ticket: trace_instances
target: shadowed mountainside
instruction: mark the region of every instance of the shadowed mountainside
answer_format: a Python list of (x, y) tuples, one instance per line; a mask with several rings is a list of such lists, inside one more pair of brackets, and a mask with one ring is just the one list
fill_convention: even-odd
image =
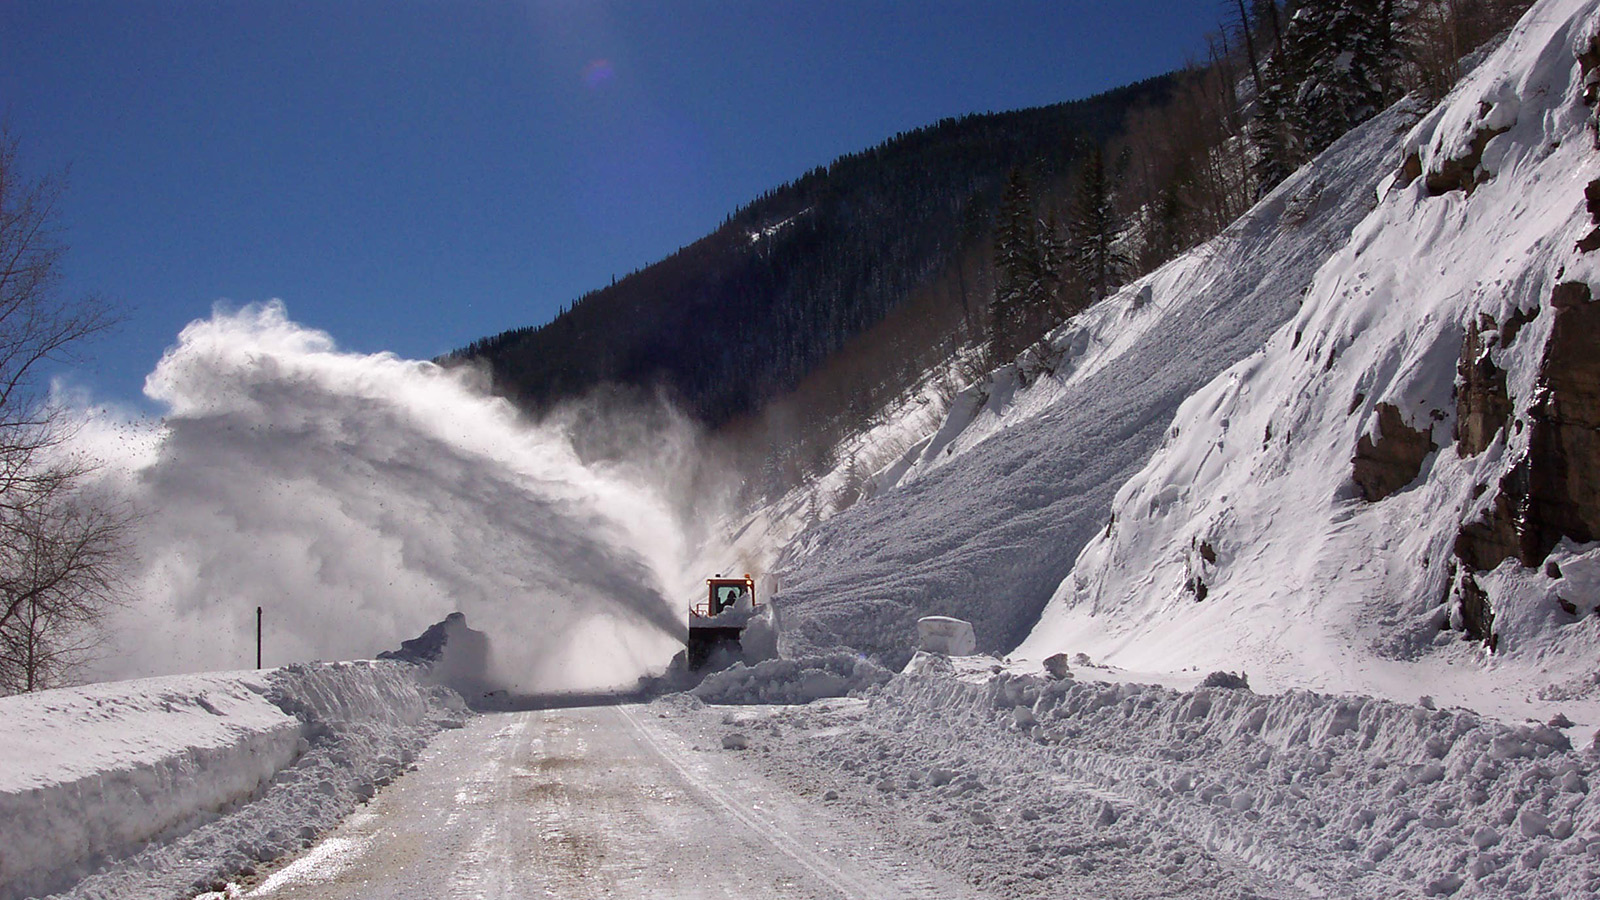
[[(1162, 76), (1079, 101), (1026, 110), (947, 119), (816, 169), (743, 207), (710, 234), (667, 258), (582, 298), (548, 324), (505, 331), (449, 354), (442, 361), (482, 360), (490, 366), (497, 391), (536, 411), (604, 385), (645, 392), (660, 389), (705, 424), (715, 426), (751, 412), (794, 387), (817, 367), (988, 238), (989, 225), (1010, 171), (1022, 167), (1041, 182), (1063, 179), (1082, 152), (1114, 135), (1130, 109), (1164, 100), (1175, 79)], [(981, 293), (960, 292), (970, 322), (980, 321)]]

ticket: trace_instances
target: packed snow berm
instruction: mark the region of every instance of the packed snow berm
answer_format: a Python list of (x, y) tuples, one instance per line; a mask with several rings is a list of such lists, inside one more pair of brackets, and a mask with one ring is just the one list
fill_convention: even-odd
[(403, 771), (439, 728), (460, 725), (467, 711), (458, 695), (420, 680), (413, 666), (388, 661), (300, 665), (266, 671), (161, 677), (39, 692), (0, 699), (0, 848), (0, 899), (53, 895), (89, 898), (143, 898), (188, 896), (300, 849)]

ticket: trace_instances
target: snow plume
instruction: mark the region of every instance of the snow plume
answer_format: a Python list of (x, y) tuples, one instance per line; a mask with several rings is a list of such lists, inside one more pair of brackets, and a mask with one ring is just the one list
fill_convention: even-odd
[[(265, 664), (372, 656), (457, 610), (492, 637), (493, 673), (508, 687), (532, 692), (622, 684), (667, 661), (682, 644), (677, 585), (688, 552), (670, 507), (644, 479), (666, 474), (623, 462), (584, 464), (564, 423), (529, 423), (506, 402), (486, 395), (480, 373), (397, 358), (340, 352), (329, 335), (295, 324), (278, 301), (215, 314), (186, 327), (145, 383), (146, 395), (166, 405), (169, 413), (147, 441), (126, 440), (110, 467), (139, 507), (137, 599), (116, 617), (116, 655), (103, 664), (109, 677), (246, 666), (254, 660), (254, 608), (265, 608)], [(640, 452), (661, 450), (660, 441), (690, 442), (691, 432), (683, 425)]]

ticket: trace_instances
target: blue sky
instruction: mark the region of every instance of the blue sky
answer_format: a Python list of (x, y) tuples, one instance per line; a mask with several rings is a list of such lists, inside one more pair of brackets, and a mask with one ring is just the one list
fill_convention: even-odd
[(59, 218), (67, 230), (66, 290), (105, 294), (125, 311), (122, 329), (92, 346), (70, 378), (105, 399), (133, 402), (145, 375), (187, 321), (208, 315), (213, 303), (283, 298), (295, 320), (330, 331), (344, 348), (426, 358), (503, 329), (547, 321), (565, 303), (704, 235), (741, 204), (821, 163), (947, 116), (1070, 100), (1172, 69), (1204, 54), (1206, 36), (1227, 13), (1218, 0), (1002, 2), (835, 0), (681, 0), (677, 2), (415, 2), (382, 0), (172, 2), (7, 0), (0, 2), (0, 112), (31, 172), (69, 171)]

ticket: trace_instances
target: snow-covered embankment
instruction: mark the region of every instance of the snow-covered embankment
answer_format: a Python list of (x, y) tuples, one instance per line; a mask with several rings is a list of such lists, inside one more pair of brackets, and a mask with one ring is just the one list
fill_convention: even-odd
[(1409, 701), (1421, 692), (1506, 715), (1564, 713), (1593, 729), (1600, 703), (1594, 670), (1600, 549), (1592, 542), (1600, 512), (1594, 493), (1596, 384), (1590, 366), (1600, 310), (1589, 299), (1600, 285), (1600, 257), (1588, 241), (1600, 178), (1592, 94), (1600, 5), (1591, 0), (1546, 0), (1535, 5), (1502, 44), (1404, 137), (1373, 210), (1315, 277), (1301, 309), (1254, 353), (1187, 398), (1150, 463), (1119, 488), (1107, 526), (1089, 541), (1018, 654), (1036, 658), (1068, 649), (1131, 668), (1246, 666), (1259, 684), (1357, 690)]
[(419, 682), (408, 665), (360, 662), (293, 666), (277, 670), (179, 676), (100, 684), (0, 699), (0, 900), (63, 891), (83, 879), (74, 893), (86, 896), (172, 896), (295, 849), (403, 769), (438, 728), (461, 720), (459, 698)]

